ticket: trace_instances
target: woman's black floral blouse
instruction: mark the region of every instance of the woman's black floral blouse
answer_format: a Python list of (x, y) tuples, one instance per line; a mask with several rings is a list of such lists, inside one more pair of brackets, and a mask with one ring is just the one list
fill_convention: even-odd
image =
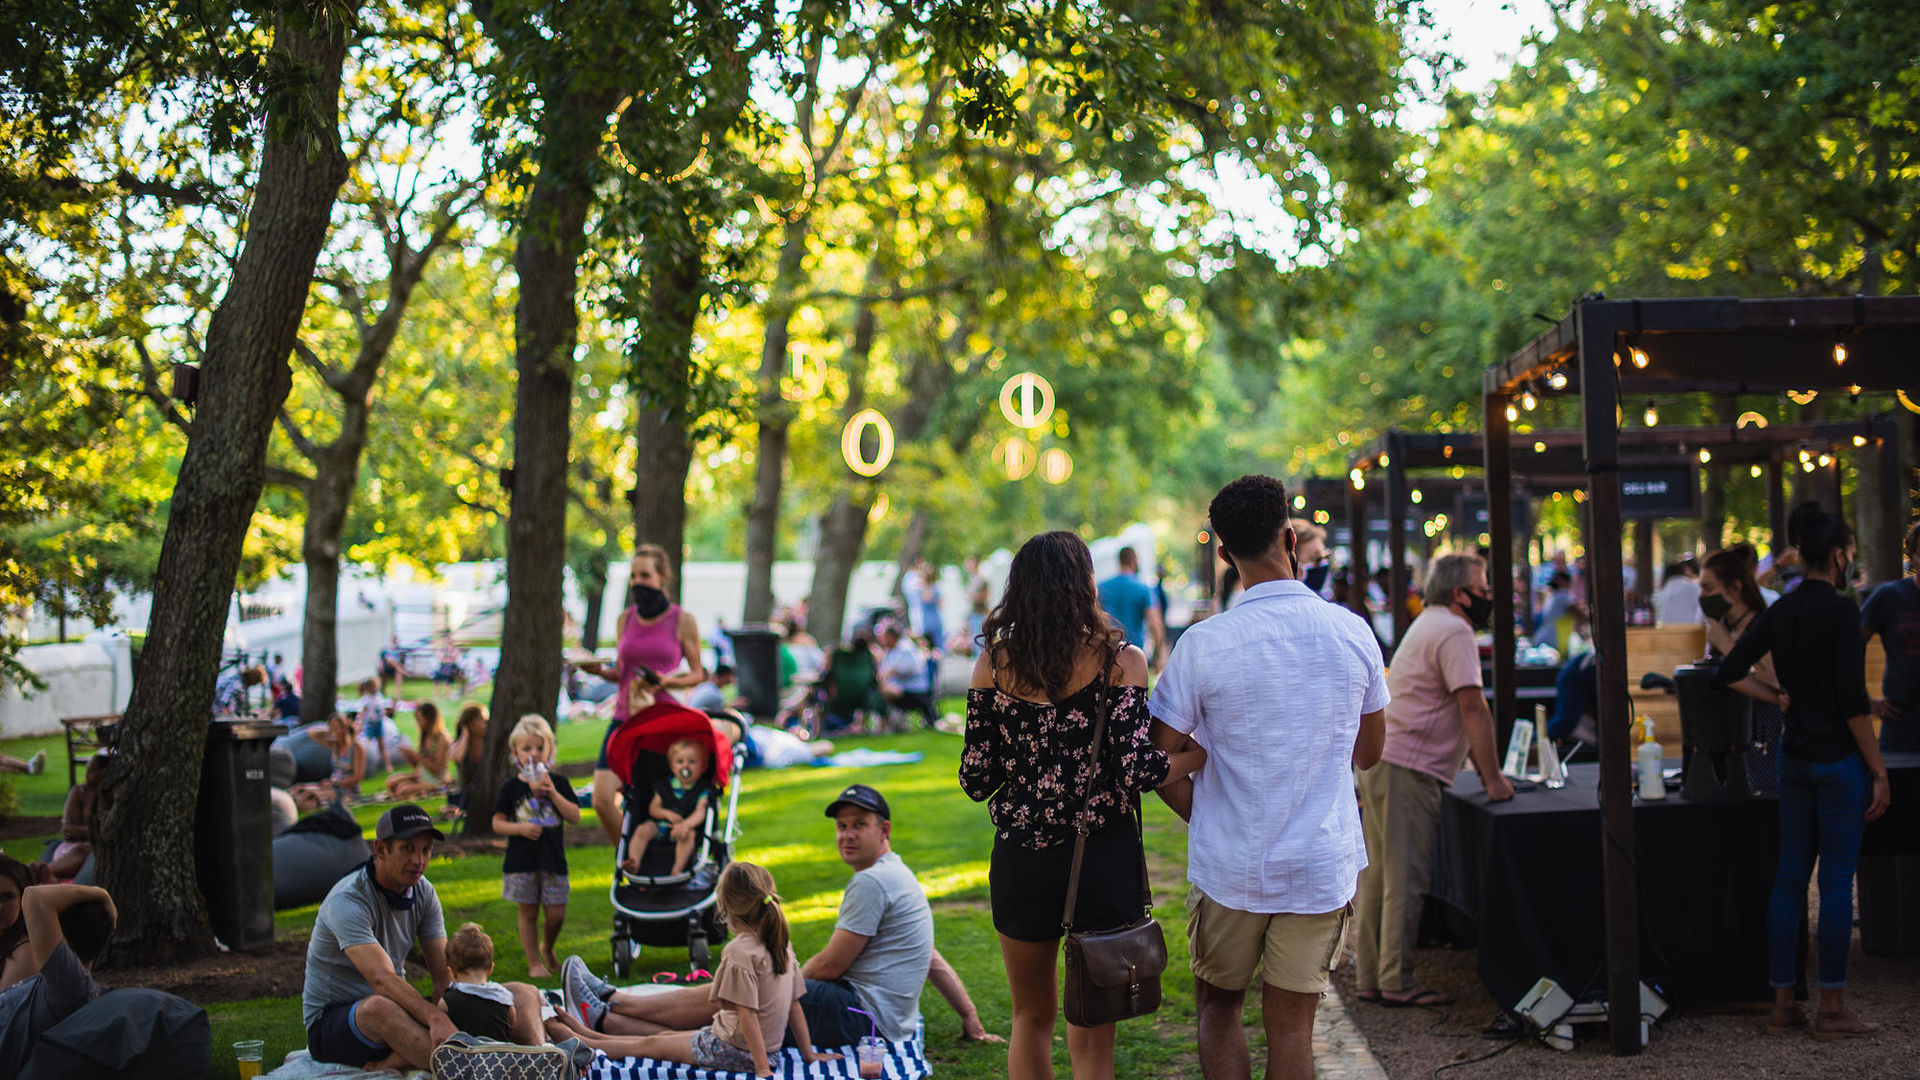
[[(1060, 703), (1031, 702), (992, 688), (975, 688), (968, 692), (964, 748), (958, 778), (965, 793), (975, 801), (987, 800), (998, 837), (1037, 850), (1072, 840), (1093, 777), (1089, 753), (1100, 687), (1097, 681)], [(1110, 703), (1098, 783), (1087, 812), (1090, 832), (1125, 818), (1139, 794), (1163, 785), (1171, 767), (1166, 753), (1150, 745), (1146, 689), (1134, 686), (1107, 687)]]

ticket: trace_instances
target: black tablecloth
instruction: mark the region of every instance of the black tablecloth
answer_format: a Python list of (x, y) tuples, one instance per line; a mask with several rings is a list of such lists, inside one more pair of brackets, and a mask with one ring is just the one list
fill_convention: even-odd
[[(1480, 979), (1499, 1005), (1511, 1007), (1541, 976), (1550, 976), (1575, 997), (1604, 987), (1605, 929), (1597, 765), (1574, 765), (1564, 789), (1523, 792), (1506, 804), (1489, 804), (1472, 772), (1462, 774), (1443, 799), (1431, 893), (1477, 923)], [(1642, 978), (1676, 1005), (1770, 1000), (1765, 937), (1766, 908), (1777, 859), (1778, 809), (1773, 797), (1725, 803), (1689, 803), (1674, 792), (1664, 801), (1634, 805)], [(1865, 851), (1920, 851), (1920, 754), (1888, 755), (1893, 807), (1887, 816), (1867, 827)]]
[[(1574, 765), (1564, 789), (1523, 792), (1506, 804), (1489, 804), (1473, 774), (1463, 773), (1443, 800), (1432, 893), (1477, 922), (1480, 979), (1498, 1004), (1511, 1008), (1540, 977), (1551, 977), (1576, 998), (1604, 989), (1605, 925), (1597, 765)], [(1642, 978), (1675, 1005), (1771, 1000), (1766, 970), (1765, 917), (1777, 853), (1777, 807), (1772, 798), (1728, 803), (1688, 803), (1674, 794), (1662, 802), (1636, 804), (1634, 811), (1639, 885)]]

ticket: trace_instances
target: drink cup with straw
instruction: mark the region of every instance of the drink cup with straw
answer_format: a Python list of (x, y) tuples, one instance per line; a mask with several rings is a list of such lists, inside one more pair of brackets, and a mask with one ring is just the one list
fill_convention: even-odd
[(867, 1017), (870, 1024), (870, 1035), (861, 1038), (856, 1049), (859, 1074), (862, 1080), (880, 1080), (884, 1075), (884, 1064), (886, 1053), (886, 1043), (877, 1035), (877, 1020), (869, 1013), (860, 1009), (849, 1007), (848, 1011)]

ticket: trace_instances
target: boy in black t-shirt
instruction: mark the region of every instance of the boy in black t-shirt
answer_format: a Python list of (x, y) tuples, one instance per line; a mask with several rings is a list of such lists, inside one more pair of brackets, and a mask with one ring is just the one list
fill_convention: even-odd
[[(713, 789), (708, 776), (709, 755), (706, 747), (694, 738), (683, 738), (670, 745), (667, 752), (670, 774), (654, 782), (654, 795), (648, 810), (659, 836), (670, 836), (676, 841), (676, 855), (672, 873), (678, 874), (687, 870), (705, 822)], [(630, 843), (624, 869), (636, 874), (645, 843)]]
[[(548, 977), (559, 969), (554, 947), (565, 919), (565, 907), (570, 890), (562, 824), (580, 822), (579, 802), (566, 778), (550, 771), (555, 745), (552, 729), (543, 718), (531, 714), (522, 718), (511, 734), (510, 744), (519, 772), (504, 783), (496, 799), (492, 824), (495, 832), (509, 838), (503, 866), (503, 898), (519, 904), (518, 925), (530, 979)], [(544, 928), (540, 926), (544, 906)]]
[(493, 941), (478, 924), (470, 922), (460, 927), (447, 941), (447, 963), (454, 980), (443, 994), (441, 1006), (459, 1030), (468, 1034), (508, 1042), (515, 1041), (516, 1010), (512, 990), (491, 978), (494, 967)]

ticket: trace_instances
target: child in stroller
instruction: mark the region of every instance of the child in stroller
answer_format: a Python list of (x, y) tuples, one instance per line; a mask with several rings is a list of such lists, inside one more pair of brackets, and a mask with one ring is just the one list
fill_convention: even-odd
[[(647, 815), (655, 823), (657, 838), (671, 837), (675, 844), (675, 858), (671, 873), (677, 875), (686, 871), (691, 861), (696, 842), (704, 831), (713, 789), (707, 778), (709, 754), (700, 740), (690, 737), (678, 739), (667, 750), (669, 775), (653, 780), (653, 797)], [(640, 852), (630, 847), (621, 868), (629, 873), (639, 873)]]
[[(615, 974), (624, 978), (641, 946), (686, 946), (693, 969), (706, 969), (711, 964), (711, 947), (726, 936), (717, 912), (715, 894), (720, 873), (730, 861), (739, 788), (731, 742), (704, 713), (662, 697), (635, 713), (608, 738), (607, 763), (622, 784), (626, 804), (611, 891), (614, 920), (612, 943)], [(663, 834), (651, 812), (659, 791), (677, 788), (694, 797), (699, 813), (682, 815), (685, 827), (677, 837), (671, 827)], [(727, 798), (724, 817), (712, 811), (723, 793)], [(680, 777), (672, 756), (680, 750), (678, 764), (692, 770)], [(692, 741), (693, 753), (678, 744)]]

